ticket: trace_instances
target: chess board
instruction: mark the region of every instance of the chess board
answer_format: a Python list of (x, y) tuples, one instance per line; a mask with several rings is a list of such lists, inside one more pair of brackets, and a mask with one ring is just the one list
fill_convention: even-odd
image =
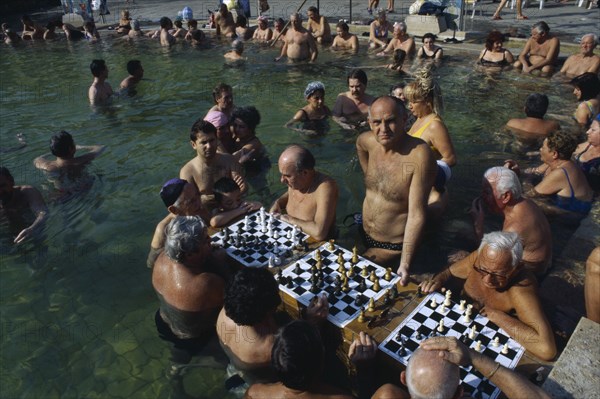
[[(358, 261), (353, 267), (354, 275), (348, 278), (348, 291), (335, 293), (336, 278), (340, 278), (338, 259), (340, 252), (343, 256), (346, 271), (350, 269), (353, 253), (335, 244), (326, 243), (290, 265), (277, 276), (281, 289), (302, 304), (308, 306), (311, 300), (317, 295), (324, 293), (328, 295), (329, 309), (328, 320), (337, 326), (343, 328), (359, 315), (360, 309), (367, 307), (368, 301), (372, 298), (376, 301), (386, 294), (386, 290), (392, 288), (399, 281), (399, 277), (392, 272), (390, 281), (385, 281), (386, 269), (370, 261), (359, 256)], [(321, 272), (314, 273), (322, 277), (317, 290), (311, 290), (313, 284), (310, 280), (312, 275), (311, 268), (316, 269), (317, 262), (315, 256), (318, 250), (321, 254)], [(380, 290), (376, 292), (373, 289), (374, 283), (367, 277), (362, 276), (363, 268), (369, 276), (373, 271), (379, 280)], [(358, 303), (355, 301), (360, 298)]]
[[(309, 236), (297, 228), (296, 239), (292, 240), (289, 236), (295, 227), (274, 217), (263, 210), (256, 211), (245, 218), (227, 227), (220, 232), (212, 236), (212, 242), (218, 244), (226, 250), (227, 254), (246, 267), (262, 267), (267, 265), (270, 258), (275, 266), (284, 263), (297, 245), (302, 245)], [(262, 212), (265, 218), (264, 228), (260, 220)], [(269, 219), (271, 226), (271, 236), (267, 228)], [(248, 220), (248, 226), (245, 225)]]
[[(393, 358), (406, 365), (411, 355), (421, 341), (435, 335), (453, 336), (462, 341), (467, 346), (474, 349), (477, 341), (481, 341), (481, 348), (479, 352), (493, 359), (505, 367), (512, 369), (517, 365), (525, 350), (520, 344), (508, 336), (506, 332), (483, 316), (473, 312), (470, 323), (465, 323), (463, 315), (464, 313), (454, 301), (443, 313), (441, 308), (446, 296), (439, 293), (430, 293), (416, 308), (378, 347)], [(460, 367), (461, 383), (466, 393), (475, 398), (495, 399), (501, 391), (476, 370), (471, 365), (466, 368)], [(468, 335), (472, 326), (476, 326), (478, 332), (473, 340)], [(444, 333), (437, 332), (437, 328), (441, 319), (444, 319)], [(501, 353), (503, 346), (508, 342), (508, 354)], [(430, 303), (435, 296), (438, 305), (433, 309)], [(498, 337), (499, 345), (494, 347), (493, 340)], [(404, 353), (402, 353), (401, 344), (402, 340), (404, 344)], [(419, 332), (423, 337), (418, 337)]]

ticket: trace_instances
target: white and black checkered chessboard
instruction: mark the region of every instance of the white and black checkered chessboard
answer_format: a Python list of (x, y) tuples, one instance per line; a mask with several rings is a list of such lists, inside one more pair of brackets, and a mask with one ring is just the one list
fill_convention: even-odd
[[(519, 343), (509, 337), (507, 333), (487, 318), (473, 312), (468, 323), (464, 322), (464, 313), (454, 301), (442, 312), (442, 304), (446, 297), (439, 293), (430, 293), (416, 308), (379, 346), (381, 350), (405, 365), (421, 341), (436, 335), (453, 336), (460, 340), (467, 346), (474, 349), (477, 341), (481, 341), (481, 348), (479, 352), (493, 359), (505, 367), (512, 369), (517, 365), (525, 350)], [(461, 383), (466, 393), (475, 398), (495, 399), (501, 391), (471, 366), (466, 368), (460, 367), (460, 373)], [(476, 327), (477, 333), (473, 340), (469, 338), (470, 329), (474, 326)], [(444, 319), (444, 332), (437, 332), (437, 328), (441, 319)], [(508, 354), (502, 354), (501, 352), (505, 343), (508, 343)], [(438, 305), (433, 309), (431, 303), (434, 296)], [(493, 341), (497, 336), (499, 340), (498, 346), (493, 346)], [(404, 342), (402, 350), (401, 342)]]
[[(359, 256), (356, 264), (352, 266), (353, 253), (337, 245), (333, 244), (334, 250), (330, 249), (332, 244), (328, 243), (323, 245), (292, 264), (277, 276), (281, 289), (302, 304), (308, 306), (311, 300), (317, 295), (324, 293), (328, 294), (329, 310), (328, 320), (339, 327), (344, 327), (359, 315), (360, 309), (366, 307), (371, 297), (376, 301), (380, 298), (399, 281), (399, 277), (392, 272), (390, 281), (385, 280), (386, 269), (370, 261)], [(348, 278), (348, 292), (340, 290), (336, 293), (336, 278), (340, 278), (338, 258), (340, 252), (343, 257), (346, 271), (353, 267), (354, 276)], [(311, 268), (316, 269), (317, 262), (314, 257), (318, 250), (321, 254), (321, 272), (315, 270), (314, 274), (320, 277), (315, 288), (310, 280), (313, 274)], [(369, 276), (373, 270), (378, 278), (381, 289), (377, 292), (373, 291), (374, 282), (361, 275), (364, 268)]]
[[(275, 265), (284, 263), (296, 246), (304, 243), (309, 236), (297, 228), (296, 241), (292, 240), (289, 236), (294, 228), (293, 226), (272, 216), (268, 213), (264, 213), (265, 218), (264, 229), (260, 219), (261, 210), (248, 215), (248, 227), (245, 218), (227, 227), (220, 232), (212, 236), (212, 242), (218, 244), (224, 248), (228, 255), (247, 267), (262, 267), (267, 265), (270, 257), (276, 260)], [(268, 232), (268, 220), (271, 220), (271, 236)], [(273, 253), (277, 245), (277, 253)]]

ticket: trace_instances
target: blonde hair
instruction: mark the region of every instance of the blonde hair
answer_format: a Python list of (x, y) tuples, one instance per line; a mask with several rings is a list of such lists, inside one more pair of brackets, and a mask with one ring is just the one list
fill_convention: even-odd
[(414, 72), (415, 80), (404, 88), (404, 93), (409, 102), (414, 102), (423, 101), (429, 104), (434, 112), (440, 116), (443, 112), (443, 99), (439, 85), (432, 75), (431, 68), (426, 67)]

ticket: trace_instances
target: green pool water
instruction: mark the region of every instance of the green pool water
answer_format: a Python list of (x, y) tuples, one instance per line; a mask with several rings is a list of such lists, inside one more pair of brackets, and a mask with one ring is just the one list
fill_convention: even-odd
[[(163, 182), (178, 175), (180, 167), (195, 155), (188, 143), (189, 127), (212, 106), (211, 89), (222, 80), (234, 87), (235, 105), (256, 105), (263, 117), (257, 133), (266, 145), (273, 167), (250, 188), (250, 198), (269, 203), (283, 191), (275, 161), (286, 145), (299, 142), (314, 152), (318, 168), (334, 176), (342, 189), (336, 218), (340, 226), (344, 215), (360, 210), (364, 192), (362, 177), (355, 156), (355, 135), (333, 126), (324, 137), (306, 138), (282, 127), (304, 103), (302, 93), (308, 81), (320, 80), (326, 84), (326, 103), (332, 108), (337, 93), (346, 90), (345, 74), (355, 65), (375, 66), (385, 61), (366, 54), (337, 56), (322, 50), (317, 64), (297, 66), (272, 63), (276, 50), (247, 45), (248, 64), (237, 68), (225, 67), (221, 56), (226, 49), (218, 43), (211, 51), (179, 45), (167, 50), (150, 41), (133, 44), (120, 40), (105, 40), (97, 44), (56, 42), (28, 44), (18, 47), (0, 46), (0, 146), (16, 146), (15, 133), (25, 133), (28, 147), (1, 155), (1, 163), (10, 169), (18, 184), (32, 184), (41, 189), (49, 204), (51, 216), (39, 244), (14, 247), (5, 221), (0, 232), (0, 396), (10, 398), (95, 398), (182, 397), (165, 374), (169, 364), (167, 347), (156, 335), (153, 318), (158, 305), (145, 262), (151, 236), (158, 221), (166, 214), (158, 193)], [(550, 114), (567, 115), (577, 106), (569, 88), (559, 78), (547, 79), (528, 77), (511, 72), (489, 77), (472, 69), (475, 53), (448, 50), (449, 58), (438, 71), (446, 105), (445, 119), (459, 156), (449, 188), (453, 201), (438, 230), (428, 230), (415, 266), (430, 270), (441, 265), (449, 249), (465, 247), (461, 232), (470, 222), (465, 210), (479, 193), (482, 171), (509, 157), (523, 159), (524, 150), (500, 129), (509, 117), (519, 116), (527, 93), (538, 91), (550, 95)], [(88, 168), (94, 185), (88, 192), (67, 202), (57, 202), (47, 177), (35, 170), (31, 160), (48, 150), (49, 137), (62, 129), (72, 132), (77, 144), (106, 144), (109, 149)], [(129, 59), (141, 59), (147, 80), (141, 83), (136, 98), (117, 98), (109, 108), (97, 112), (88, 106), (87, 89), (92, 81), (88, 65), (93, 58), (105, 58), (110, 70), (109, 80), (115, 89), (126, 75), (125, 66)], [(208, 365), (190, 370), (183, 379), (186, 392), (195, 397), (226, 397), (222, 382), (226, 377), (224, 367)], [(384, 94), (399, 78), (381, 69), (368, 68), (370, 94)], [(351, 231), (341, 227), (341, 240), (350, 247), (354, 241)], [(559, 242), (561, 228), (554, 227)]]

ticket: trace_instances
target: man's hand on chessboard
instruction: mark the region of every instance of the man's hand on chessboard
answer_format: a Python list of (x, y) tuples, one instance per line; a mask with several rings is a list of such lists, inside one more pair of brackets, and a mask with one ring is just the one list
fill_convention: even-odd
[(361, 331), (359, 334), (351, 344), (348, 353), (348, 357), (353, 364), (357, 365), (362, 362), (371, 361), (375, 357), (377, 350), (377, 344), (374, 339), (367, 334)]

